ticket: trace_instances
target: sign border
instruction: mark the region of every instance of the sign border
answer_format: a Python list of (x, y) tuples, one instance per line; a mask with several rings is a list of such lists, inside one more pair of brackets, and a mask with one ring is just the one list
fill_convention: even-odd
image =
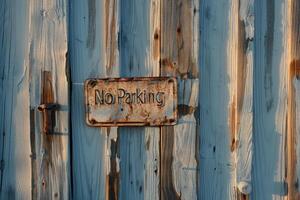
[[(85, 118), (88, 125), (94, 127), (110, 127), (129, 126), (169, 126), (177, 124), (178, 120), (178, 115), (177, 108), (178, 106), (177, 79), (176, 77), (127, 77), (125, 78), (89, 78), (84, 81), (85, 106), (85, 110), (86, 116)], [(88, 104), (88, 90), (87, 88), (89, 84), (93, 84), (89, 82), (93, 82), (101, 81), (116, 82), (124, 82), (143, 81), (152, 81), (150, 80), (159, 81), (173, 81), (175, 86), (173, 91), (174, 99), (174, 105), (173, 110), (175, 117), (176, 118), (165, 120), (167, 121), (162, 121), (158, 124), (159, 123), (143, 122), (119, 122), (121, 123), (115, 122), (99, 122), (93, 121), (89, 119)]]

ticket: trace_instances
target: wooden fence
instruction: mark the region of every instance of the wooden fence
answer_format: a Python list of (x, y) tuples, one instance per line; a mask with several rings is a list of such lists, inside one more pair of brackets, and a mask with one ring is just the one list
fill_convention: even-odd
[[(300, 62), (300, 1), (296, 0), (21, 0), (0, 0), (0, 199), (144, 199), (148, 200), (199, 199), (253, 199), (257, 200), (280, 199), (299, 200), (300, 154)], [(178, 104), (179, 120), (176, 126), (148, 127), (94, 128), (86, 126), (85, 119), (83, 82), (88, 78), (123, 77), (147, 77), (151, 76), (173, 76), (178, 78)]]

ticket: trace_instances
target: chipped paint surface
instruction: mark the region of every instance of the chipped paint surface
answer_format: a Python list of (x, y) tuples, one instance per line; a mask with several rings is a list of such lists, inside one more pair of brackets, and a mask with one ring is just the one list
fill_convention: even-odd
[[(299, 125), (300, 97), (299, 68), (292, 68), (299, 64), (299, 21), (300, 5), (298, 0), (214, 0), (132, 0), (128, 1), (114, 0), (55, 0), (51, 1), (39, 0), (1, 0), (0, 8), (0, 112), (0, 199), (143, 199), (147, 200), (160, 199), (259, 199), (299, 199), (300, 153)], [(175, 126), (149, 127), (89, 127), (85, 121), (84, 80), (92, 78), (175, 76), (178, 80), (178, 121)], [(61, 105), (53, 118), (45, 112), (37, 112), (39, 104), (42, 110), (47, 102)], [(50, 71), (48, 89), (51, 102), (42, 97), (43, 71)], [(69, 152), (69, 147), (73, 148), (71, 161)], [(63, 135), (42, 134), (44, 133), (62, 133)]]
[(163, 125), (175, 125), (177, 118), (177, 81), (173, 78), (163, 78), (132, 78), (110, 79), (90, 79), (85, 82), (86, 108), (86, 120), (89, 126), (143, 126), (148, 125), (152, 126)]

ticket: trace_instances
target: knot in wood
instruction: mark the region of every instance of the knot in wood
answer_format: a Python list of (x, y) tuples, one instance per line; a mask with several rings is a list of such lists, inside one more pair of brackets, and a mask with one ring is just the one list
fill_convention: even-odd
[(245, 181), (240, 181), (242, 182), (239, 182), (237, 186), (239, 190), (241, 193), (246, 195), (250, 194), (252, 189), (251, 184)]

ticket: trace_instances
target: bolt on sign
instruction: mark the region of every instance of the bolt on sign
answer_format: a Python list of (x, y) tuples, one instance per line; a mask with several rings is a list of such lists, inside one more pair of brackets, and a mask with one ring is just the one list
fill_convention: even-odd
[(176, 124), (177, 120), (177, 83), (176, 78), (164, 77), (146, 77), (144, 78), (119, 78), (97, 79), (89, 79), (85, 81), (86, 119), (87, 124), (91, 126), (149, 126), (172, 125)]

